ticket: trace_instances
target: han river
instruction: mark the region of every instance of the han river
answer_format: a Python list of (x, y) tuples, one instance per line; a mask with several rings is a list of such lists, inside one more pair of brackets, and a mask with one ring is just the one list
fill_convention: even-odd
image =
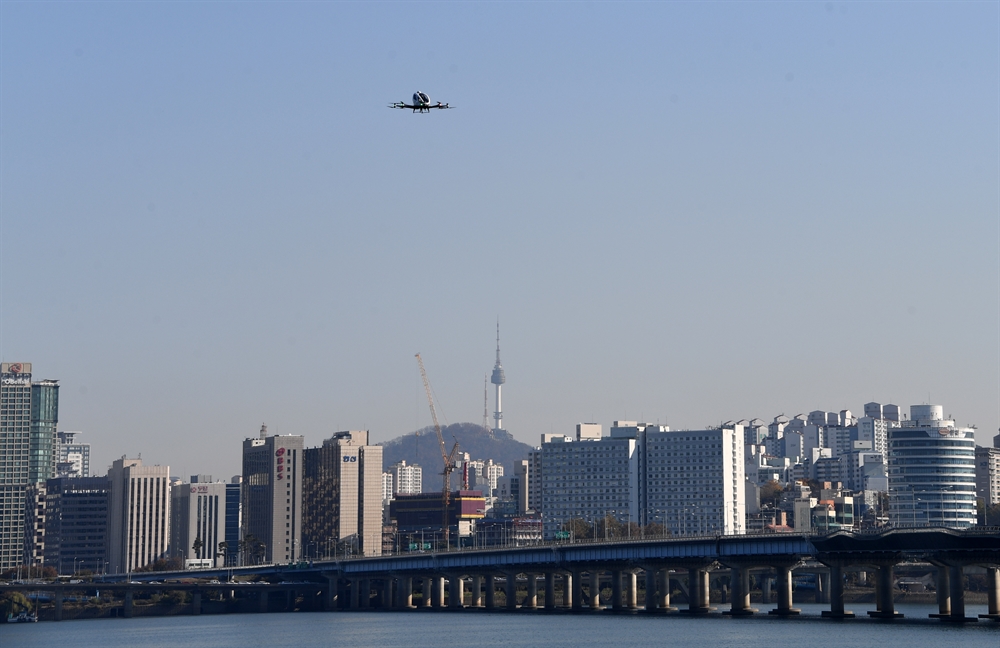
[[(490, 613), (482, 612), (312, 612), (121, 618), (0, 625), (0, 645), (4, 648), (234, 648), (281, 647), (304, 648), (338, 646), (361, 648), (448, 646), (470, 646), (476, 648), (531, 646), (554, 648), (586, 646), (670, 646), (722, 648), (875, 648), (931, 646), (938, 648), (1000, 648), (1000, 623), (983, 620), (962, 625), (948, 624), (926, 618), (936, 606), (896, 604), (907, 619), (891, 622), (867, 619), (865, 606), (852, 606), (859, 618), (838, 622), (818, 618), (823, 606), (802, 604), (799, 618), (778, 619), (763, 613), (750, 618), (729, 618), (716, 613), (697, 619), (678, 614), (664, 616), (599, 614)], [(968, 606), (969, 615), (985, 612), (985, 606)]]

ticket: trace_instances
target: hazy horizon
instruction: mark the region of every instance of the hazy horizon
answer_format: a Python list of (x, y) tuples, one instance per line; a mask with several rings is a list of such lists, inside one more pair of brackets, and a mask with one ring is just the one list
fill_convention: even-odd
[[(541, 433), (571, 433), (577, 421), (640, 420), (693, 430), (724, 421), (847, 409), (860, 416), (863, 403), (940, 404), (986, 446), (1000, 425), (1000, 4), (975, 2), (657, 3), (342, 3), (76, 2), (0, 4), (0, 359), (33, 363), (35, 377), (61, 380), (60, 430), (82, 430), (96, 475), (122, 454), (169, 466), (176, 476), (206, 473), (225, 479), (240, 472), (241, 443), (266, 423), (272, 434), (302, 434), (311, 446), (341, 429), (368, 429), (376, 443), (428, 426), (430, 417), (414, 355), (420, 351), (446, 422), (482, 422), (484, 377), (493, 367), (497, 317), (500, 323), (505, 429), (533, 446)], [(456, 108), (425, 115), (386, 108), (419, 90)]]

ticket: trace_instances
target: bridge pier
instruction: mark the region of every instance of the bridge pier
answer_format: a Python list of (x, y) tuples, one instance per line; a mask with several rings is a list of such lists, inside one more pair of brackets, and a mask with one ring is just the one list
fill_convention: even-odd
[(645, 570), (645, 608), (646, 612), (655, 612), (657, 608), (657, 570), (648, 566)]
[(506, 610), (517, 610), (517, 599), (516, 595), (517, 579), (517, 573), (507, 573), (506, 578), (505, 588)]
[(323, 605), (325, 611), (331, 611), (336, 609), (338, 588), (338, 583), (336, 578), (327, 574), (324, 574), (327, 581), (327, 586), (324, 595)]
[(432, 579), (432, 606), (436, 609), (442, 609), (445, 604), (445, 580), (443, 576), (434, 576)]
[(943, 618), (951, 616), (951, 594), (949, 568), (945, 565), (937, 565), (937, 571), (935, 580), (936, 600), (939, 608), (936, 614), (927, 615), (932, 618)]
[(451, 575), (448, 579), (449, 583), (448, 602), (449, 609), (464, 609), (464, 582), (461, 575)]
[(349, 609), (353, 611), (359, 609), (360, 605), (360, 579), (349, 579)]
[(575, 570), (572, 575), (572, 581), (573, 585), (571, 602), (573, 611), (578, 612), (582, 610), (583, 598), (583, 583), (582, 572), (579, 570)]
[(409, 576), (401, 577), (401, 607), (404, 609), (411, 609), (414, 607), (413, 602), (413, 578)]
[(856, 615), (851, 611), (845, 610), (844, 595), (844, 585), (843, 564), (839, 562), (831, 561), (826, 563), (830, 569), (829, 588), (829, 599), (831, 610), (820, 613), (824, 617), (837, 619), (852, 618)]
[(537, 574), (533, 573), (526, 574), (527, 582), (527, 594), (525, 599), (522, 604), (523, 608), (532, 610), (537, 609)]
[(758, 610), (751, 607), (750, 596), (749, 567), (745, 566), (731, 567), (731, 609), (723, 613), (735, 616), (747, 616), (756, 613)]
[(666, 568), (658, 570), (657, 582), (658, 586), (657, 599), (657, 608), (663, 612), (676, 612), (678, 608), (671, 606), (671, 589), (670, 585), (671, 575), (671, 570)]
[(831, 576), (829, 572), (824, 571), (815, 573), (816, 583), (816, 603), (830, 603), (830, 582)]
[(980, 618), (985, 618), (1000, 622), (1000, 569), (994, 566), (986, 567), (988, 606), (988, 613), (985, 615), (980, 615)]
[(951, 614), (945, 618), (945, 616), (939, 617), (943, 620), (954, 622), (961, 622), (978, 621), (978, 617), (966, 617), (965, 612), (964, 579), (964, 570), (962, 564), (953, 564), (948, 567), (948, 573), (949, 587), (951, 602)]
[(893, 592), (894, 588), (893, 569), (895, 564), (891, 563), (883, 563), (878, 566), (876, 581), (876, 592), (877, 610), (868, 612), (869, 616), (876, 618), (892, 619), (897, 618), (902, 618), (903, 615), (894, 610)]
[(573, 589), (574, 585), (573, 574), (570, 572), (565, 572), (562, 577), (563, 581), (563, 608), (572, 608), (573, 604)]
[(626, 574), (626, 604), (629, 610), (637, 610), (637, 575), (634, 570), (629, 570)]
[(776, 566), (777, 573), (776, 582), (777, 580), (778, 607), (768, 613), (772, 615), (785, 616), (798, 615), (801, 611), (793, 607), (793, 594), (792, 565), (786, 564)]
[(487, 610), (494, 610), (496, 607), (496, 584), (495, 575), (491, 573), (485, 576), (485, 606)]
[(258, 603), (258, 613), (267, 613), (269, 609), (269, 592), (265, 589), (259, 592)]
[(201, 590), (195, 590), (192, 594), (192, 615), (200, 615), (202, 606), (202, 594)]
[(63, 602), (62, 590), (57, 590), (53, 592), (54, 612), (54, 620), (58, 621), (62, 620)]
[(590, 571), (589, 576), (588, 606), (591, 611), (600, 611), (602, 608), (600, 600), (600, 589), (601, 571), (595, 569)]
[(471, 578), (470, 590), (471, 588), (471, 598), (470, 603), (471, 607), (476, 608), (482, 607), (482, 591), (483, 577), (480, 575), (473, 575)]
[(621, 569), (611, 571), (612, 584), (611, 606), (613, 611), (620, 611), (622, 608), (622, 579), (623, 573)]
[(545, 610), (551, 611), (555, 609), (555, 573), (550, 571), (545, 573), (545, 583), (544, 606)]

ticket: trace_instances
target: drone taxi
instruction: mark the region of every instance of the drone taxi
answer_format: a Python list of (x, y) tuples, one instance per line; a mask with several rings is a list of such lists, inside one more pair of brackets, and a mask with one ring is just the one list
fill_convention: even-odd
[(412, 99), (412, 104), (408, 104), (404, 102), (397, 102), (390, 105), (389, 108), (407, 109), (411, 109), (412, 112), (429, 113), (431, 109), (450, 109), (449, 104), (439, 102), (432, 104), (427, 94), (419, 91), (413, 94)]

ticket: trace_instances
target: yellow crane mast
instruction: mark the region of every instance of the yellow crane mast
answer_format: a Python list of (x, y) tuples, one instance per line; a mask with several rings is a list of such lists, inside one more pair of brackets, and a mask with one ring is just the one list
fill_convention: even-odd
[(443, 473), (444, 478), (442, 495), (443, 505), (443, 528), (444, 542), (446, 549), (450, 548), (448, 517), (450, 501), (450, 480), (451, 474), (455, 468), (455, 459), (460, 445), (455, 442), (450, 454), (447, 452), (440, 425), (438, 420), (431, 388), (421, 356), (418, 352), (415, 354), (425, 389), (436, 434), (439, 444), (444, 466)]

